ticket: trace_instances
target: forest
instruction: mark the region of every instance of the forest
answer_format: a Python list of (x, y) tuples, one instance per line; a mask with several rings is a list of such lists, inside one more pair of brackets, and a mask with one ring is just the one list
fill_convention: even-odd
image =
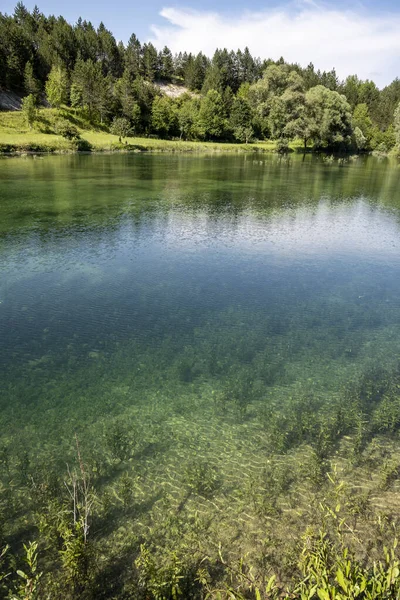
[[(38, 106), (71, 107), (85, 116), (95, 126), (101, 126), (122, 139), (134, 135), (173, 139), (242, 142), (269, 139), (277, 140), (279, 150), (285, 151), (290, 140), (299, 139), (305, 147), (341, 149), (351, 148), (357, 151), (390, 151), (400, 140), (400, 82), (398, 78), (381, 90), (370, 80), (360, 80), (355, 74), (341, 81), (334, 70), (321, 72), (311, 63), (306, 67), (287, 63), (282, 57), (278, 61), (253, 57), (248, 49), (233, 51), (218, 48), (211, 59), (200, 52), (196, 55), (183, 51), (173, 56), (168, 46), (159, 51), (150, 43), (142, 44), (133, 33), (127, 44), (118, 41), (102, 22), (97, 29), (90, 22), (80, 19), (73, 26), (62, 17), (46, 16), (36, 7), (30, 13), (21, 2), (16, 5), (13, 15), (0, 14), (0, 88), (24, 95), (22, 108), (27, 125), (31, 128), (35, 122)], [(80, 134), (61, 111), (54, 132), (70, 139)], [(181, 85), (185, 92), (174, 97), (161, 92), (160, 83)]]

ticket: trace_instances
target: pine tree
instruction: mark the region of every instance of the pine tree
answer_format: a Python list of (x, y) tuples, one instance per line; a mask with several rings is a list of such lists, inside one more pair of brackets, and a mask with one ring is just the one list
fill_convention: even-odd
[(170, 82), (174, 73), (174, 66), (172, 54), (168, 47), (165, 46), (161, 54), (161, 78)]
[(40, 83), (34, 75), (34, 73), (32, 64), (29, 60), (26, 64), (24, 72), (24, 84), (25, 90), (28, 94), (33, 96), (37, 104), (40, 92)]

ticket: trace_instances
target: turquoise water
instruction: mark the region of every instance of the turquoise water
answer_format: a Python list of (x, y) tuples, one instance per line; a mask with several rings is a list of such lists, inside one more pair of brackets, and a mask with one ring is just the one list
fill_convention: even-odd
[[(128, 474), (143, 505), (139, 515), (124, 517), (136, 529), (158, 521), (158, 490), (169, 509), (178, 504), (193, 461), (211, 461), (219, 475), (213, 498), (220, 511), (233, 510), (226, 518), (231, 526), (247, 502), (239, 492), (265, 460), (310, 441), (310, 435), (293, 433), (293, 423), (311, 412), (322, 419), (343, 404), (344, 390), (372, 372), (396, 368), (400, 347), (400, 171), (396, 164), (371, 158), (330, 164), (317, 157), (289, 158), (250, 156), (105, 155), (7, 159), (0, 161), (0, 355), (1, 383), (0, 442), (10, 455), (11, 469), (20, 474), (23, 454), (29, 477), (43, 464), (61, 477), (67, 462), (75, 459), (75, 433), (79, 438), (85, 460), (93, 467), (95, 488), (117, 507), (121, 495), (119, 479)], [(117, 532), (121, 521), (111, 516), (107, 537)], [(8, 527), (22, 534), (24, 528), (16, 518)]]

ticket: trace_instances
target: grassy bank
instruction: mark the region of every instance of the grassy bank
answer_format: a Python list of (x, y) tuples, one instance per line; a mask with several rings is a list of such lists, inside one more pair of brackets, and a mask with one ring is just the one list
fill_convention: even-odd
[[(118, 136), (110, 134), (105, 128), (99, 127), (95, 130), (92, 124), (83, 116), (75, 113), (72, 109), (64, 108), (61, 113), (57, 110), (44, 108), (38, 111), (38, 117), (32, 130), (25, 124), (21, 112), (0, 112), (0, 153), (22, 153), (31, 152), (70, 153), (82, 150), (97, 152), (123, 151), (150, 152), (273, 152), (276, 147), (275, 142), (269, 141), (246, 144), (224, 143), (157, 139), (142, 137), (129, 137), (120, 142)], [(68, 121), (78, 129), (81, 139), (79, 143), (69, 140), (54, 132), (55, 122), (60, 116)]]

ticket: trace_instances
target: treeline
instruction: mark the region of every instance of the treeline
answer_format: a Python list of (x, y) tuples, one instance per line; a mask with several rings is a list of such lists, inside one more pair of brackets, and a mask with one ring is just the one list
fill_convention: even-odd
[[(30, 13), (22, 3), (18, 3), (12, 16), (0, 14), (0, 86), (26, 96), (25, 108), (28, 123), (32, 125), (35, 115), (34, 106), (45, 101), (56, 107), (66, 104), (86, 113), (92, 123), (104, 123), (121, 138), (136, 134), (187, 139), (230, 140), (249, 142), (254, 139), (278, 139), (283, 148), (291, 138), (301, 138), (305, 145), (337, 147), (351, 145), (359, 150), (390, 149), (400, 141), (400, 116), (393, 117), (400, 100), (400, 80), (396, 79), (382, 91), (370, 80), (363, 81), (354, 75), (341, 82), (335, 71), (321, 72), (311, 64), (305, 68), (283, 61), (262, 60), (252, 56), (248, 48), (236, 52), (218, 49), (211, 59), (202, 54), (180, 53), (173, 56), (169, 48), (159, 51), (150, 43), (141, 44), (133, 33), (127, 45), (117, 41), (102, 23), (96, 30), (91, 23), (81, 19), (73, 26), (62, 17), (44, 16), (36, 6)], [(183, 83), (190, 91), (175, 99), (163, 94), (156, 82)]]

